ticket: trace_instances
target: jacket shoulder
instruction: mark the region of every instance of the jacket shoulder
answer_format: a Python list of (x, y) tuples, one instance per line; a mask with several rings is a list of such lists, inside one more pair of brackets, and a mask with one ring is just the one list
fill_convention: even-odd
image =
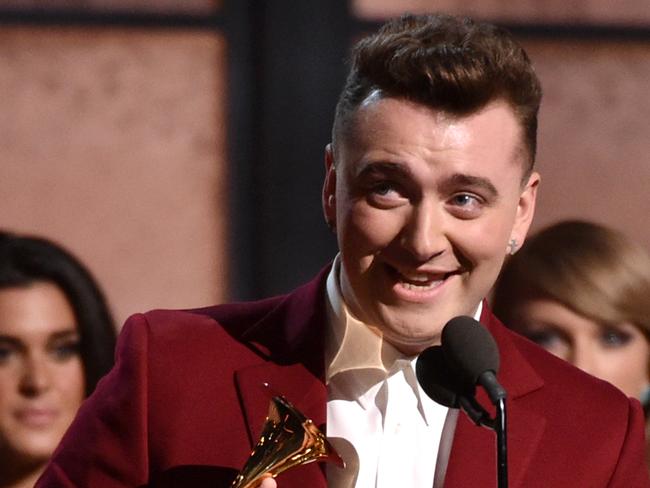
[(638, 401), (627, 397), (615, 387), (580, 370), (567, 362), (556, 357), (526, 338), (508, 329), (493, 316), (485, 322), (497, 340), (502, 360), (501, 375), (510, 399), (509, 421), (514, 445), (519, 435), (527, 443), (533, 442), (530, 436), (531, 429), (537, 431), (535, 456), (531, 460), (525, 475), (525, 486), (540, 486), (541, 479), (534, 478), (536, 473), (545, 473), (544, 486), (566, 486), (570, 475), (565, 470), (567, 459), (571, 459), (571, 477), (577, 481), (571, 486), (579, 486), (578, 480), (590, 486), (649, 486), (644, 460), (643, 415)]
[[(260, 321), (283, 302), (286, 296), (278, 296), (257, 301), (229, 303), (192, 309), (174, 310), (157, 309), (141, 314), (134, 315), (134, 317), (140, 316), (145, 319), (154, 332), (161, 334), (174, 334), (180, 331), (187, 333), (190, 326), (196, 334), (215, 333), (215, 329), (221, 329), (236, 337), (243, 335), (246, 331)], [(132, 317), (126, 323), (133, 322)]]

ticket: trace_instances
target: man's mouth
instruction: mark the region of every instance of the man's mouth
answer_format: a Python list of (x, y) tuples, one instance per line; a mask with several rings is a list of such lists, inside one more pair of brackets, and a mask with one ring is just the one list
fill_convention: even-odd
[(453, 271), (431, 271), (431, 272), (399, 270), (391, 266), (387, 266), (390, 273), (399, 284), (406, 289), (418, 292), (423, 292), (435, 289), (443, 283), (450, 275), (455, 274)]

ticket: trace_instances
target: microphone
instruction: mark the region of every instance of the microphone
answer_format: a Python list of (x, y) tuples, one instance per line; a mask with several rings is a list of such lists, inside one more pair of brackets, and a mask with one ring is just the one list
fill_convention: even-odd
[(462, 391), (466, 391), (478, 384), (485, 389), (491, 401), (495, 406), (501, 400), (506, 398), (506, 390), (497, 382), (496, 375), (499, 369), (499, 354), (497, 345), (489, 331), (473, 318), (466, 316), (460, 316), (454, 318), (447, 323), (443, 329), (441, 338), (442, 350), (450, 370), (455, 371), (457, 376), (457, 382), (461, 385)]
[(499, 355), (497, 346), (492, 336), (479, 322), (468, 316), (460, 316), (452, 319), (443, 328), (440, 346), (432, 346), (421, 353), (416, 363), (416, 377), (426, 394), (438, 403), (451, 408), (459, 408), (459, 397), (471, 398), (475, 397), (475, 388), (477, 384), (484, 388), (493, 404), (497, 405), (500, 399), (506, 399), (506, 390), (497, 382), (496, 375), (499, 369)]
[(419, 356), (416, 362), (416, 375), (418, 382), (428, 396), (436, 402), (450, 408), (459, 408), (459, 393), (463, 388), (456, 379), (454, 371), (449, 368), (445, 360), (441, 346), (432, 346), (423, 351)]
[[(497, 345), (488, 330), (470, 316), (459, 316), (450, 320), (442, 330), (440, 346), (429, 347), (420, 354), (416, 363), (416, 376), (420, 385), (428, 396), (438, 403), (451, 408), (462, 408), (477, 425), (483, 425), (494, 430), (497, 436), (497, 463), (498, 487), (503, 488), (508, 486), (507, 461), (506, 409), (505, 401), (507, 394), (496, 378), (499, 367), (499, 354)], [(493, 420), (475, 398), (476, 385), (483, 387), (491, 401), (496, 407), (496, 416)]]

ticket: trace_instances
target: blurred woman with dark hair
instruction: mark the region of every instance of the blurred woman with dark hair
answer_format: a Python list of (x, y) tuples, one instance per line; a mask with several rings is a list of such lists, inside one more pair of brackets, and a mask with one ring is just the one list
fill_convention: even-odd
[(85, 266), (65, 249), (45, 239), (0, 232), (0, 487), (32, 487), (77, 411), (84, 398), (93, 391), (98, 381), (112, 367), (116, 333), (113, 321), (102, 292)]

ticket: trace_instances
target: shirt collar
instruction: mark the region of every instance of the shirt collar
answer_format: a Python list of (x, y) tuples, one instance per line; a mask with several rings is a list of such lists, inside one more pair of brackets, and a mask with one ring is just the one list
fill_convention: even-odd
[(327, 383), (337, 374), (352, 370), (363, 369), (373, 369), (387, 373), (396, 360), (406, 357), (395, 348), (383, 339), (381, 333), (373, 327), (367, 325), (360, 321), (350, 313), (343, 299), (339, 286), (340, 264), (340, 256), (337, 254), (326, 282), (326, 289), (328, 305), (328, 312), (329, 332), (326, 345), (326, 379)]

